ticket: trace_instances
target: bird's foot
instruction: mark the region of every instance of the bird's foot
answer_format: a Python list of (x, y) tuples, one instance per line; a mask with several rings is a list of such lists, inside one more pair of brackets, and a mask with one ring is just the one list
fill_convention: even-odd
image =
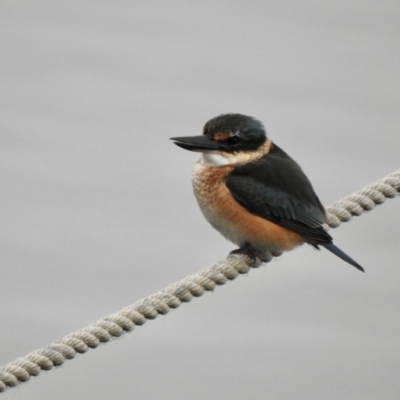
[(249, 244), (246, 244), (241, 247), (230, 252), (229, 254), (231, 255), (238, 254), (242, 254), (248, 256), (251, 260), (252, 264), (256, 264), (257, 260), (257, 257), (254, 250)]
[(258, 258), (261, 262), (265, 263), (271, 261), (273, 257), (276, 257), (282, 254), (281, 252), (271, 253), (267, 251), (265, 252), (260, 251), (253, 248), (250, 244), (246, 243), (246, 244), (237, 249), (234, 250), (229, 253), (232, 254), (243, 254), (248, 256), (251, 260), (253, 264), (257, 264)]

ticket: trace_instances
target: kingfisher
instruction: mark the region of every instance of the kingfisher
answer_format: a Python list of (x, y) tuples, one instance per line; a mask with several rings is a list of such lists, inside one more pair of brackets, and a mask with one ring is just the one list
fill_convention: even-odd
[(231, 252), (246, 254), (254, 260), (267, 252), (277, 255), (306, 243), (318, 249), (320, 245), (364, 273), (364, 268), (333, 244), (333, 240), (323, 226), (326, 221), (326, 211), (315, 192), (311, 183), (299, 165), (284, 151), (267, 137), (266, 131), (262, 123), (253, 117), (241, 114), (228, 113), (220, 115), (210, 120), (205, 124), (202, 135), (171, 138), (178, 147), (202, 154), (195, 166), (192, 175), (192, 182), (195, 196), (202, 212), (209, 223), (224, 236), (240, 248)]

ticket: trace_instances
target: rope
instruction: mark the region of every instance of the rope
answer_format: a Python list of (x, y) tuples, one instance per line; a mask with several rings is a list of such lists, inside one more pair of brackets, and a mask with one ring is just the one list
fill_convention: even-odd
[[(224, 260), (204, 269), (173, 284), (164, 289), (125, 308), (118, 312), (67, 336), (41, 349), (35, 351), (0, 368), (0, 392), (4, 391), (9, 387), (14, 387), (21, 383), (29, 380), (31, 376), (38, 376), (42, 370), (49, 370), (56, 366), (60, 366), (67, 360), (72, 359), (79, 353), (85, 353), (91, 348), (97, 348), (99, 344), (108, 342), (113, 338), (133, 330), (135, 326), (143, 325), (148, 320), (154, 319), (159, 315), (163, 315), (196, 297), (202, 296), (205, 291), (213, 291), (217, 285), (222, 285), (242, 274), (246, 273), (252, 268), (258, 268), (261, 264), (260, 260), (252, 260), (248, 256), (235, 254), (229, 256)], [(365, 211), (372, 210), (375, 206), (384, 202), (386, 198), (394, 198), (400, 191), (400, 169), (385, 177), (367, 186), (363, 189), (339, 200), (327, 209), (327, 227), (337, 228), (341, 222), (347, 222), (354, 216), (359, 216)], [(273, 256), (269, 253), (263, 261), (267, 262), (272, 260)]]
[(384, 178), (377, 181), (352, 194), (341, 199), (326, 208), (327, 216), (327, 224), (332, 228), (337, 228), (341, 222), (349, 222), (353, 216), (359, 216), (365, 212), (363, 211), (370, 211), (377, 205), (382, 204), (386, 198), (394, 198), (400, 191), (400, 168)]

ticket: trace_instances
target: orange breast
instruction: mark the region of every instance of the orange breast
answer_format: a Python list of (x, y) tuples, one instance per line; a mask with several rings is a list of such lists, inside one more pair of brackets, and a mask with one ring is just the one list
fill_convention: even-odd
[(228, 239), (239, 246), (249, 243), (254, 247), (262, 251), (287, 251), (305, 242), (300, 235), (258, 216), (254, 215), (238, 204), (229, 191), (225, 184), (225, 178), (232, 170), (233, 166), (222, 166), (214, 167), (206, 166), (199, 162), (195, 167), (192, 180), (195, 196), (204, 215), (211, 225), (223, 234)]

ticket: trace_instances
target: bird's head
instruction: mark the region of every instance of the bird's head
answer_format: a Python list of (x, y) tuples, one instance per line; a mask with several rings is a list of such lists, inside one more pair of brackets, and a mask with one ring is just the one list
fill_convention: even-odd
[(261, 122), (252, 117), (240, 114), (223, 114), (208, 121), (205, 125), (203, 131), (203, 135), (186, 137), (177, 137), (171, 138), (175, 144), (184, 149), (197, 152), (202, 152), (204, 157), (212, 164), (219, 165), (235, 164), (249, 161), (249, 157), (261, 155), (269, 152), (264, 149), (266, 142), (271, 143), (267, 139), (266, 132)]

